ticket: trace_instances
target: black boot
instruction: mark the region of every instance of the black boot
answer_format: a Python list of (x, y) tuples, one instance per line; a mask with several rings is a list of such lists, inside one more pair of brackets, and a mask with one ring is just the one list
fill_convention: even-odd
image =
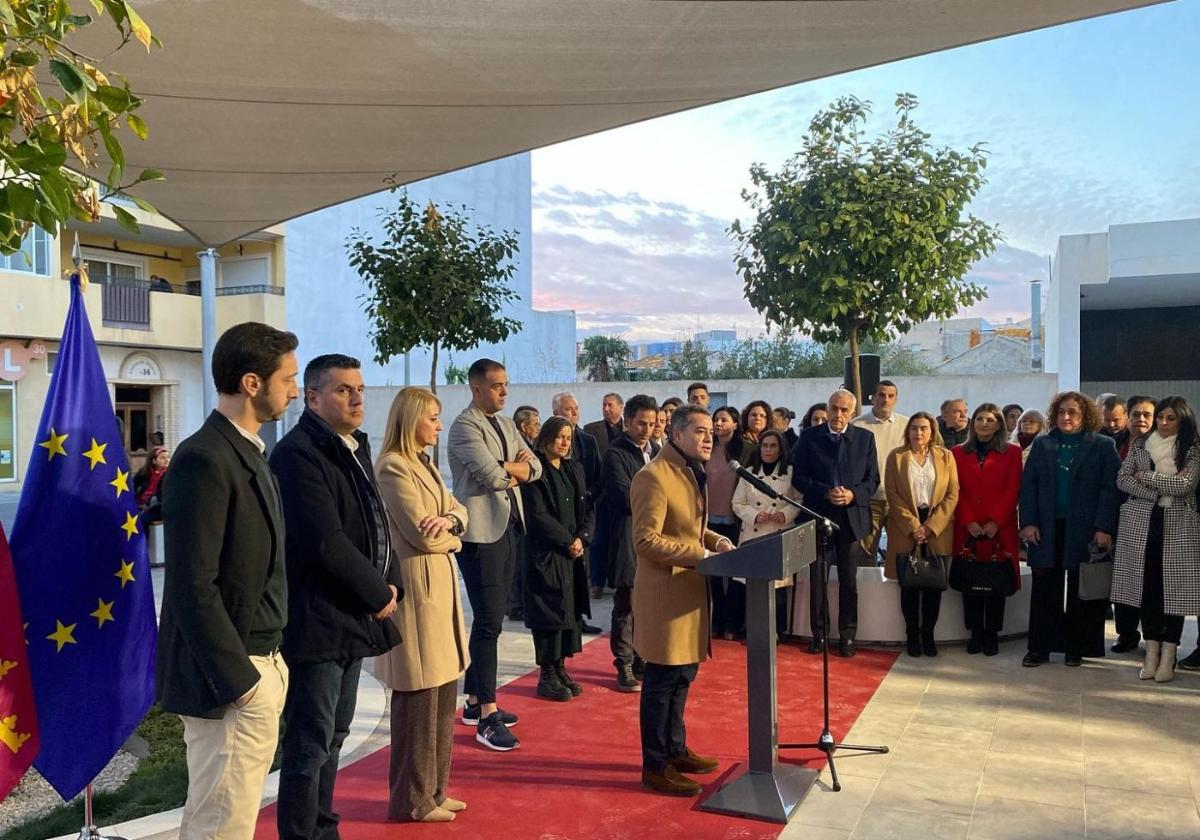
[(906, 628), (907, 650), (908, 655), (912, 657), (920, 657), (922, 654), (922, 646), (919, 632), (914, 629)]
[(571, 678), (565, 667), (565, 661), (560, 659), (554, 666), (555, 672), (559, 680), (569, 691), (573, 697), (579, 697), (583, 692), (583, 688), (579, 683)]
[(978, 654), (982, 652), (984, 644), (984, 631), (976, 629), (971, 629), (970, 636), (966, 649), (968, 654)]
[(931, 626), (930, 628), (922, 628), (921, 633), (921, 639), (923, 654), (930, 657), (936, 657), (938, 653), (934, 637), (934, 630)]
[(998, 631), (990, 631), (984, 631), (983, 647), (982, 649), (985, 656), (996, 656), (999, 652)]
[(560, 702), (569, 701), (572, 697), (572, 693), (568, 687), (563, 684), (556, 672), (553, 664), (541, 665), (539, 680), (536, 689), (537, 696), (550, 700)]

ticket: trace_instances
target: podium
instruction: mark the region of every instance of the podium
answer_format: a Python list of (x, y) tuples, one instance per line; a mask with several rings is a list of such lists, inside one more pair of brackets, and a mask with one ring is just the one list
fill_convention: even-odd
[(818, 777), (816, 770), (779, 764), (776, 689), (776, 609), (774, 581), (789, 578), (816, 561), (816, 523), (809, 521), (746, 543), (732, 551), (708, 557), (699, 564), (698, 571), (707, 576), (735, 576), (745, 578), (747, 590), (747, 679), (749, 768), (706, 798), (699, 807), (704, 810), (782, 823), (787, 822)]

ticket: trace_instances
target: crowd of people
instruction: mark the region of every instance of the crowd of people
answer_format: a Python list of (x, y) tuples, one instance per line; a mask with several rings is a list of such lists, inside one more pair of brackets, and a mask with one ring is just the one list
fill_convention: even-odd
[[(351, 727), (363, 659), (392, 694), (388, 816), (399, 821), (449, 822), (468, 806), (447, 793), (460, 678), (466, 698), (459, 717), (481, 746), (502, 753), (518, 748), (518, 715), (497, 705), (498, 645), (505, 617), (521, 619), (533, 637), (540, 699), (563, 704), (585, 691), (570, 671), (597, 598), (612, 596), (613, 688), (639, 693), (643, 784), (654, 791), (687, 797), (700, 791), (692, 775), (715, 772), (717, 762), (690, 749), (683, 720), (688, 692), (713, 638), (745, 635), (745, 582), (696, 572), (703, 558), (795, 524), (798, 501), (836, 526), (824, 561), (838, 569), (838, 655), (856, 655), (858, 567), (881, 562), (887, 578), (902, 577), (918, 557), (950, 563), (947, 572), (984, 565), (1019, 588), (1022, 560), (1032, 572), (1026, 667), (1062, 653), (1068, 667), (1104, 653), (1104, 620), (1112, 601), (1121, 652), (1147, 647), (1141, 677), (1163, 683), (1174, 676), (1184, 617), (1200, 613), (1200, 446), (1193, 412), (1184, 399), (1057, 394), (1045, 416), (1021, 406), (946, 400), (937, 413), (900, 414), (897, 384), (881, 380), (864, 412), (844, 388), (802, 414), (757, 399), (744, 408), (711, 407), (707, 385), (693, 382), (682, 398), (604, 395), (601, 420), (580, 426), (580, 404), (570, 392), (555, 394), (546, 419), (534, 405), (505, 414), (509, 383), (503, 364), (482, 358), (468, 369), (471, 404), (449, 422), (443, 445), (452, 480), (448, 487), (432, 458), (446, 421), (439, 398), (425, 388), (403, 387), (390, 406), (380, 454), (373, 458), (363, 426), (365, 389), (358, 359), (336, 354), (317, 356), (299, 373), (295, 335), (249, 322), (227, 330), (212, 354), (218, 407), (169, 462), (153, 454), (138, 493), (161, 501), (168, 560), (158, 652), (158, 700), (184, 720), (189, 786), (180, 837), (251, 837), (283, 719), (278, 824), (280, 838), (337, 837), (333, 792), (340, 749)], [(998, 653), (1008, 590), (965, 586), (962, 599), (969, 654)], [(935, 633), (945, 588), (904, 583), (900, 600), (909, 656), (937, 656)], [(1081, 568), (1108, 554), (1113, 558), (1111, 598), (1080, 598)], [(809, 652), (825, 652), (821, 570), (809, 569)], [(268, 456), (258, 432), (303, 392), (304, 412)], [(791, 634), (789, 599), (795, 579), (776, 586), (779, 638)], [(473, 616), (466, 627), (459, 577)], [(1200, 670), (1200, 650), (1179, 663)], [(759, 481), (739, 479), (735, 463)]]

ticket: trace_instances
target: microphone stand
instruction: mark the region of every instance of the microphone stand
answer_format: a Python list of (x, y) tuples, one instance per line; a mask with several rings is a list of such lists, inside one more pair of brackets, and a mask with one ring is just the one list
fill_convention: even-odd
[(802, 750), (817, 750), (825, 754), (831, 777), (833, 791), (839, 792), (841, 788), (834, 761), (834, 753), (838, 750), (849, 750), (866, 753), (886, 754), (890, 751), (888, 746), (866, 746), (837, 743), (831, 734), (829, 718), (830, 712), (829, 641), (828, 554), (833, 538), (839, 527), (827, 517), (780, 493), (744, 468), (739, 467), (734, 469), (739, 475), (768, 496), (786, 502), (815, 520), (820, 537), (819, 568), (820, 601), (822, 608), (822, 635), (823, 727), (817, 742), (777, 744), (777, 749)]

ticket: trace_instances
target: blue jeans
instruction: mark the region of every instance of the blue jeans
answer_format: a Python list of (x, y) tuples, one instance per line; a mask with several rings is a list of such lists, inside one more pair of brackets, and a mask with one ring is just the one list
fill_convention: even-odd
[(339, 817), (331, 807), (340, 752), (354, 716), (362, 659), (356, 659), (293, 664), (290, 668), (291, 678), (283, 714), (284, 729), (277, 814), (278, 833), (281, 840), (337, 840)]

